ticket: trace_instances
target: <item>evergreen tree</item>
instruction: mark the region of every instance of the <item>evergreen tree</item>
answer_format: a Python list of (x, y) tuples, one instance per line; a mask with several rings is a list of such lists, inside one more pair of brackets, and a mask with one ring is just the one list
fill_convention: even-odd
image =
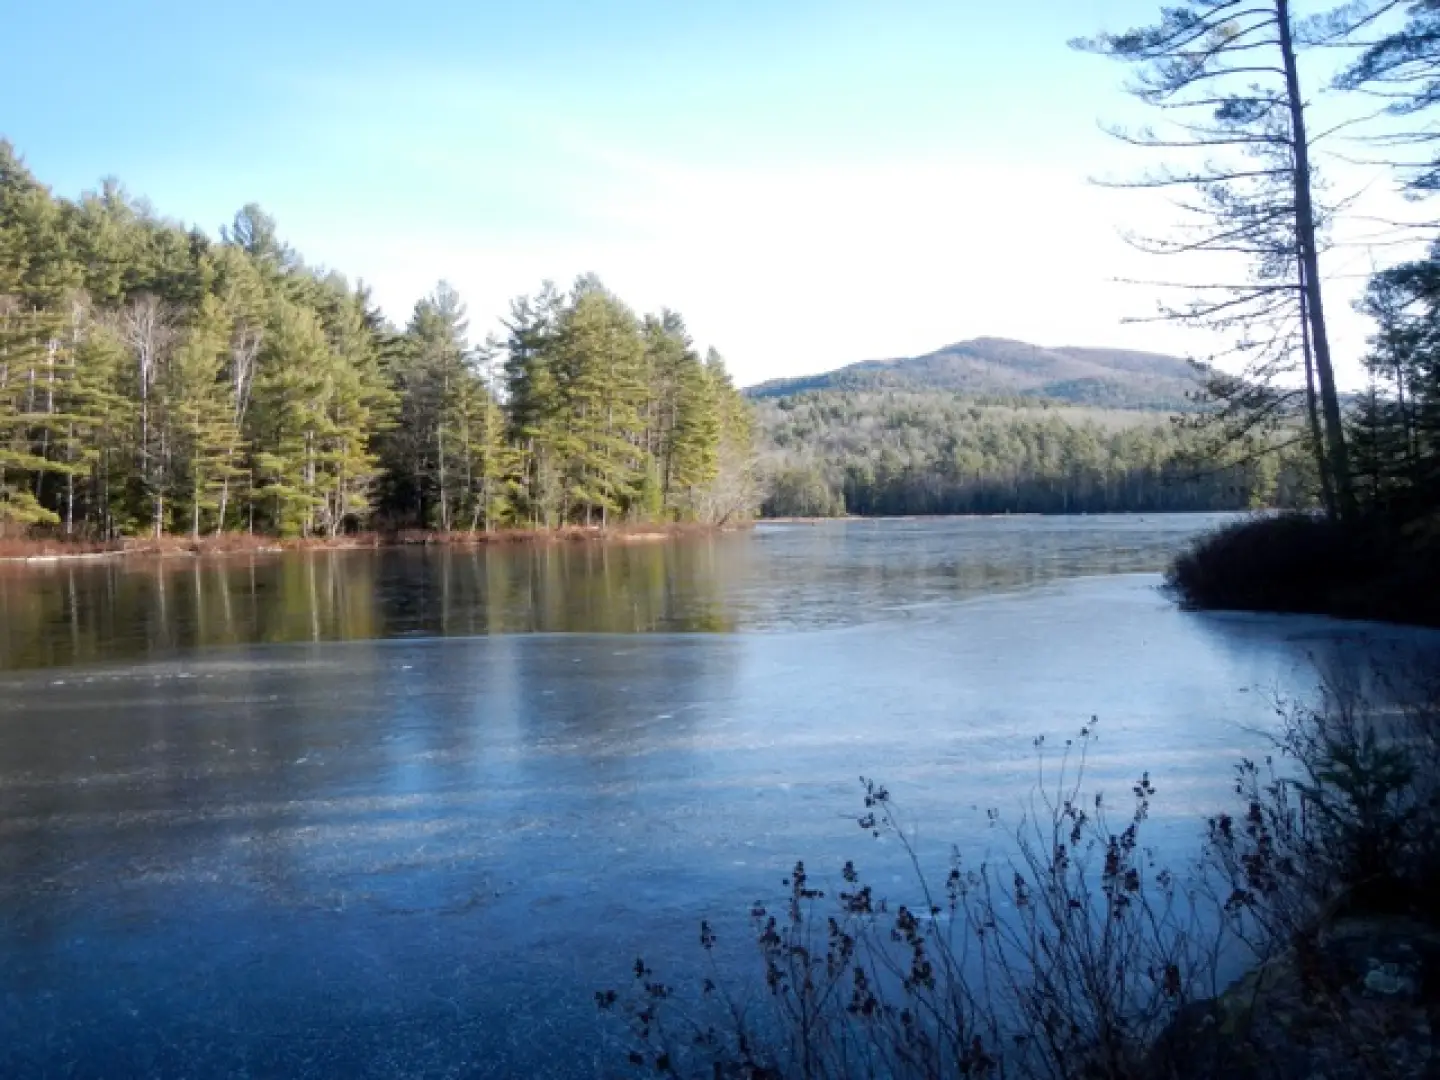
[(319, 441), (326, 429), (324, 390), (331, 355), (322, 328), (315, 313), (279, 298), (274, 304), (256, 384), (256, 463), (259, 475), (252, 499), (274, 531), (283, 536), (310, 535), (319, 501), (316, 483)]
[(253, 203), (241, 209), (215, 242), (160, 217), (111, 179), (72, 202), (51, 197), (8, 144), (0, 143), (0, 528), (51, 528), (92, 536), (268, 530), (282, 535), (330, 535), (376, 523), (448, 530), (709, 516), (718, 501), (722, 458), (749, 437), (743, 402), (717, 367), (698, 361), (679, 316), (669, 311), (642, 322), (591, 275), (565, 295), (550, 284), (512, 304), (506, 339), (471, 350), (461, 298), (444, 282), (418, 304), (400, 333), (338, 273), (313, 270), (280, 238), (275, 220)]
[(41, 373), (39, 385), (44, 385), (44, 372), (53, 370), (56, 325), (48, 313), (22, 310), (14, 300), (0, 300), (0, 381), (0, 527), (59, 523), (59, 515), (42, 504), (37, 493), (51, 464), (33, 443), (36, 423), (45, 419), (36, 412), (37, 371)]
[(363, 290), (351, 291), (341, 278), (331, 281), (329, 302), (321, 305), (321, 313), (330, 347), (330, 360), (326, 375), (328, 432), (321, 450), (324, 482), (323, 529), (333, 537), (351, 521), (357, 524), (364, 522), (373, 510), (372, 498), (382, 466), (375, 444), (377, 438), (392, 429), (398, 397), (386, 381), (382, 361), (383, 337), (374, 330)]
[(646, 316), (642, 327), (649, 394), (646, 406), (646, 449), (653, 461), (644, 478), (645, 492), (643, 499), (656, 516), (670, 512), (684, 368), (695, 361), (691, 341), (681, 316), (666, 309), (657, 316)]
[(230, 327), (220, 300), (207, 294), (183, 335), (168, 369), (167, 399), (174, 426), (172, 501), (184, 500), (189, 506), (189, 530), (192, 537), (200, 536), (202, 514), (219, 511), (221, 489), (236, 471), (232, 458), (238, 441), (233, 409), (227, 398), (224, 370), (229, 346)]
[(561, 516), (580, 515), (588, 526), (598, 516), (602, 528), (611, 516), (625, 512), (635, 499), (645, 472), (642, 444), (644, 425), (640, 414), (647, 398), (644, 380), (644, 348), (636, 318), (622, 303), (592, 280), (582, 279), (562, 318), (554, 348), (552, 366), (560, 408), (559, 433), (554, 445), (561, 458), (565, 485)]
[(711, 369), (692, 353), (687, 353), (678, 372), (676, 421), (671, 444), (671, 466), (667, 488), (667, 503), (673, 500), (682, 516), (696, 517), (698, 492), (713, 481), (718, 472), (718, 460), (721, 431), (720, 388), (716, 384)]
[(463, 474), (460, 508), (471, 532), (481, 529), (488, 533), (512, 512), (513, 497), (518, 488), (518, 455), (508, 446), (506, 418), (491, 388), (493, 364), (499, 349), (498, 342), (489, 341), (474, 353), (450, 400), (451, 424), (457, 435), (457, 449)]
[[(75, 373), (68, 387), (72, 399), (67, 408), (78, 419), (72, 430), (72, 459), (88, 466), (86, 473), (70, 472), (65, 511), (65, 531), (68, 536), (82, 529), (82, 514), (91, 532), (107, 540), (121, 532), (121, 522), (127, 520), (126, 485), (133, 472), (133, 457), (127, 441), (135, 429), (136, 410), (128, 379), (130, 357), (111, 325), (95, 317), (92, 311), (83, 326), (77, 327), (78, 339), (74, 349)], [(77, 494), (82, 501), (77, 509)]]
[(265, 339), (265, 326), (268, 304), (264, 283), (258, 266), (233, 247), (223, 248), (217, 261), (217, 290), (230, 325), (224, 367), (224, 380), (231, 438), (225, 456), (229, 466), (222, 475), (215, 524), (215, 533), (223, 532), (228, 526), (233, 490), (248, 490), (251, 471), (239, 461), (244, 443), (249, 411), (260, 355)]
[(504, 370), (509, 437), (519, 450), (520, 512), (533, 525), (551, 525), (559, 512), (561, 483), (556, 444), (560, 429), (561, 401), (553, 367), (564, 298), (548, 280), (534, 298), (523, 296), (513, 301), (506, 325), (508, 335)]

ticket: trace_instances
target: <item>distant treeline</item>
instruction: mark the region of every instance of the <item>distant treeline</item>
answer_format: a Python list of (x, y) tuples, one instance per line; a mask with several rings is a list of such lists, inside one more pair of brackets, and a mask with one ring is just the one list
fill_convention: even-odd
[(873, 391), (814, 392), (757, 403), (757, 419), (768, 446), (766, 468), (771, 480), (762, 511), (769, 516), (798, 516), (988, 513), (1067, 513), (1209, 511), (1310, 504), (1314, 497), (1313, 468), (1301, 447), (1223, 464), (1163, 414), (1060, 407), (1029, 399), (971, 399), (950, 393)]
[(411, 527), (456, 530), (660, 520), (724, 521), (749, 514), (755, 501), (749, 412), (717, 355), (697, 356), (678, 314), (639, 317), (591, 276), (563, 293), (550, 285), (512, 304), (505, 337), (470, 349), (461, 299), (444, 283), (417, 305), (404, 329), (388, 324), (363, 287), (308, 265), (277, 237), (275, 222), (254, 205), (244, 208), (216, 240), (160, 217), (112, 182), (74, 201), (54, 197), (35, 180), (9, 144), (0, 140), (0, 531), (34, 529), (87, 538), (245, 530), (283, 535), (332, 535), (357, 529)]

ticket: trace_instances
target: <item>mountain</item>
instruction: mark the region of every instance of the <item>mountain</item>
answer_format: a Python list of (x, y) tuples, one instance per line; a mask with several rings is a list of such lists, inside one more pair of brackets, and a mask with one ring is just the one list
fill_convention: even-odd
[(748, 388), (745, 394), (755, 399), (784, 397), (817, 390), (940, 390), (976, 397), (1033, 397), (1071, 404), (1110, 408), (1175, 410), (1192, 407), (1187, 395), (1199, 388), (1199, 372), (1186, 360), (1168, 355), (1116, 349), (1067, 347), (1048, 348), (1009, 339), (982, 337), (953, 344), (922, 356), (860, 362), (818, 375), (773, 380)]

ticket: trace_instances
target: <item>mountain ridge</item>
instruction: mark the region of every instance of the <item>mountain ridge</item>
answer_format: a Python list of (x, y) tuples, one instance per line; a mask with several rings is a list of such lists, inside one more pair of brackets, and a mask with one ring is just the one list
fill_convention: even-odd
[(814, 375), (768, 380), (743, 390), (752, 399), (778, 398), (819, 391), (885, 390), (940, 391), (975, 397), (1033, 397), (1067, 404), (1117, 408), (1171, 410), (1193, 408), (1192, 393), (1200, 387), (1200, 373), (1190, 361), (1167, 354), (1128, 349), (1072, 346), (1045, 347), (1008, 338), (980, 337), (957, 342), (918, 356), (866, 360)]

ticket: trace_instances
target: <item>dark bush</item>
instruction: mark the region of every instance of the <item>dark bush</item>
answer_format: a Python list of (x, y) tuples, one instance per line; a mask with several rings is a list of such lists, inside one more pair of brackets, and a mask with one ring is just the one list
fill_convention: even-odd
[(1189, 609), (1309, 613), (1440, 626), (1440, 551), (1432, 544), (1407, 540), (1391, 529), (1367, 522), (1344, 524), (1306, 513), (1252, 518), (1205, 536), (1177, 558), (1166, 575), (1167, 591)]

